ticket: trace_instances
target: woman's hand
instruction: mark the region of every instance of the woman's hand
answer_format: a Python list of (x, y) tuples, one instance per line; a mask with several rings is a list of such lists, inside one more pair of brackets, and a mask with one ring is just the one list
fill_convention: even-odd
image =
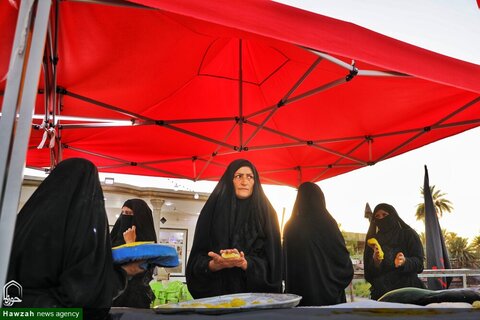
[(136, 228), (134, 224), (132, 227), (127, 229), (123, 234), (123, 238), (124, 238), (126, 244), (129, 243), (135, 242), (136, 240)]
[(140, 266), (146, 260), (138, 260), (140, 261), (136, 261), (130, 262), (126, 264), (121, 265), (121, 268), (126, 272), (128, 276), (133, 276), (146, 271)]
[(379, 246), (374, 245), (372, 248), (374, 252), (373, 255), (373, 259), (375, 266), (379, 267), (383, 260), (383, 257), (381, 257), (380, 251), (378, 247)]
[[(240, 252), (236, 249), (227, 249), (223, 250), (220, 250), (220, 254), (211, 251), (207, 255), (212, 258), (209, 263), (209, 269), (213, 272), (215, 272), (223, 269), (228, 268), (238, 267), (245, 271), (248, 267), (248, 263), (246, 259), (243, 251)], [(238, 255), (238, 257), (226, 258), (222, 257), (222, 253), (224, 255)]]
[(406, 260), (406, 258), (402, 252), (398, 252), (396, 256), (394, 261), (395, 267), (396, 268), (397, 268), (404, 265)]

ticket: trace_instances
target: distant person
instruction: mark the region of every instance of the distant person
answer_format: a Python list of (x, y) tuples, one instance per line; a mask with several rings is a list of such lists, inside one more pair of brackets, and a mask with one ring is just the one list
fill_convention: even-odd
[(281, 246), (278, 219), (277, 215), (263, 191), (258, 173), (253, 164), (246, 160), (240, 159), (232, 162), (223, 175), (201, 211), (196, 227), (193, 244), (187, 265), (186, 274), (188, 288), (194, 298), (199, 298), (238, 293), (253, 292), (262, 292), (281, 293)]
[(95, 166), (87, 160), (73, 158), (61, 162), (40, 185), (22, 208), (17, 217), (8, 272), (7, 281), (14, 280), (23, 287), (22, 303), (17, 303), (12, 307), (33, 308), (64, 308), (83, 307), (85, 319), (101, 319), (107, 316), (113, 299), (125, 288), (127, 278), (143, 271), (139, 266), (142, 261), (135, 262), (121, 266), (113, 266), (112, 253), (103, 194)]
[[(157, 239), (153, 220), (152, 211), (144, 200), (140, 199), (129, 199), (122, 205), (122, 211), (111, 232), (112, 247), (114, 247), (128, 243), (148, 241), (157, 243)], [(150, 304), (155, 297), (149, 284), (153, 277), (155, 266), (151, 265), (147, 270), (129, 279), (127, 288), (121, 295), (114, 300), (113, 306), (117, 307), (150, 308)]]
[[(417, 275), (423, 271), (424, 257), (423, 246), (417, 233), (402, 220), (393, 206), (385, 203), (381, 203), (374, 208), (372, 220), (366, 238), (366, 242), (364, 256), (365, 279), (371, 284), (371, 298), (377, 300), (384, 294), (391, 290), (408, 287), (426, 288)], [(381, 248), (374, 244), (368, 244), (368, 240), (373, 238), (376, 239)]]
[(285, 226), (283, 240), (285, 266), (285, 277), (286, 293), (292, 293), (302, 296), (300, 306), (318, 306), (338, 304), (346, 302), (345, 288), (349, 285), (353, 277), (353, 265), (343, 237), (335, 220), (327, 210), (324, 195), (319, 186), (310, 182), (300, 184), (291, 217)]

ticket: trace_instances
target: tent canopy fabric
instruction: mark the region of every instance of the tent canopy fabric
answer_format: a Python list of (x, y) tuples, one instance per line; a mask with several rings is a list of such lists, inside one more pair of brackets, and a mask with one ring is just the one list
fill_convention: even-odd
[[(217, 2), (188, 0), (136, 0), (128, 1), (88, 2), (67, 0), (55, 3), (51, 15), (51, 32), (47, 40), (46, 53), (59, 59), (55, 67), (48, 58), (41, 75), (34, 122), (27, 158), (27, 166), (50, 167), (52, 153), (64, 158), (83, 157), (95, 162), (100, 171), (204, 180), (217, 180), (231, 161), (240, 157), (251, 160), (258, 169), (264, 182), (295, 186), (304, 181), (318, 181), (364, 167), (478, 126), (480, 122), (480, 66), (451, 58), (401, 42), (344, 21), (337, 20), (270, 1), (254, 0)], [(4, 91), (17, 11), (7, 0), (0, 3), (0, 36), (0, 91)], [(55, 125), (56, 151), (37, 148), (46, 132), (40, 126), (46, 113), (51, 114), (46, 121)]]

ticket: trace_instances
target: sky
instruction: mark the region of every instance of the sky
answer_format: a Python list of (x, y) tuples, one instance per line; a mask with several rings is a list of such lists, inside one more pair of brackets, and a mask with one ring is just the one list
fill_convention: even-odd
[(480, 31), (480, 10), (476, 0), (361, 0), (274, 0), (277, 2), (357, 24), (371, 30), (423, 48), (462, 60), (471, 62), (480, 65), (480, 42), (478, 38)]

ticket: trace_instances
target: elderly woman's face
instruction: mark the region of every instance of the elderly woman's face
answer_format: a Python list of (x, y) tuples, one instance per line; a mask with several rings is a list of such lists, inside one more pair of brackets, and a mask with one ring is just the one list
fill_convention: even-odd
[(243, 166), (238, 169), (234, 174), (233, 179), (233, 183), (235, 191), (236, 197), (240, 199), (244, 199), (248, 198), (252, 195), (255, 181), (255, 177), (251, 168), (247, 166)]

